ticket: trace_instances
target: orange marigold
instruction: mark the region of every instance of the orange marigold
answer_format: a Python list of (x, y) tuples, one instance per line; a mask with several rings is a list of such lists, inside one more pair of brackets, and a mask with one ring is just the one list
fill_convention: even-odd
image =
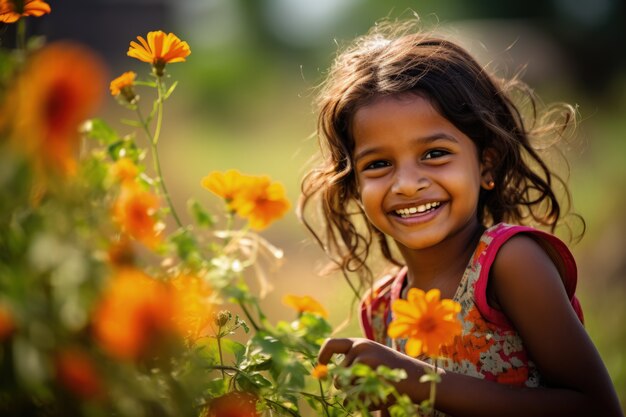
[(77, 152), (80, 140), (79, 125), (93, 113), (100, 101), (104, 79), (104, 66), (100, 59), (90, 50), (78, 44), (69, 42), (56, 42), (48, 45), (33, 55), (24, 71), (13, 85), (0, 109), (0, 127), (11, 133), (11, 144), (28, 156), (37, 168), (49, 169), (66, 174), (75, 172)]
[(14, 23), (22, 17), (29, 16), (39, 17), (52, 11), (48, 3), (42, 0), (25, 0), (21, 1), (9, 0), (0, 0), (0, 22), (7, 23)]
[(92, 359), (86, 352), (79, 348), (75, 347), (71, 347), (65, 349), (58, 353), (55, 359), (56, 371), (56, 377), (60, 383), (77, 396), (83, 399), (97, 399), (102, 397), (105, 392), (101, 378)]
[(184, 336), (194, 340), (201, 336), (213, 318), (212, 292), (206, 281), (198, 277), (189, 275), (179, 275), (170, 282), (174, 290), (174, 314), (173, 318), (180, 331)]
[(270, 181), (269, 177), (262, 176), (260, 177), (253, 177), (243, 190), (235, 196), (232, 205), (241, 217), (248, 219), (251, 228), (258, 230), (266, 228), (269, 224), (283, 216), (290, 209), (290, 204), (285, 195), (285, 190), (282, 184)]
[(15, 329), (15, 324), (14, 320), (13, 315), (9, 309), (5, 305), (0, 304), (0, 343), (6, 339), (11, 336)]
[(127, 102), (131, 103), (137, 97), (135, 93), (133, 88), (135, 84), (135, 80), (137, 75), (134, 71), (127, 71), (121, 75), (110, 82), (110, 91), (113, 96), (117, 96), (121, 94)]
[(110, 168), (110, 175), (118, 181), (122, 183), (128, 184), (133, 182), (137, 177), (139, 170), (136, 164), (129, 158), (125, 157), (119, 159), (112, 164)]
[(157, 196), (147, 191), (142, 190), (138, 185), (131, 184), (123, 186), (116, 202), (113, 208), (113, 215), (114, 219), (121, 227), (124, 232), (151, 248), (155, 247), (161, 240), (161, 229), (156, 217), (156, 213), (159, 206), (159, 201)]
[(148, 63), (151, 63), (155, 69), (157, 75), (162, 76), (164, 68), (167, 63), (184, 62), (186, 57), (191, 53), (189, 45), (184, 41), (180, 40), (175, 34), (171, 33), (166, 34), (160, 31), (152, 31), (148, 33), (146, 39), (141, 36), (136, 36), (139, 43), (131, 41), (127, 55)]
[(233, 391), (211, 400), (206, 415), (209, 417), (258, 417), (262, 414), (257, 409), (258, 397), (252, 393), (240, 391)]
[(328, 373), (328, 366), (326, 365), (321, 364), (317, 364), (313, 369), (311, 373), (312, 376), (317, 379), (323, 379), (327, 377)]
[(174, 309), (171, 291), (162, 283), (150, 277), (141, 271), (133, 268), (121, 268), (109, 282), (94, 316), (93, 323), (93, 328), (96, 339), (105, 351), (112, 356), (121, 359), (136, 359), (150, 350), (158, 346), (162, 338), (176, 333), (172, 318)]
[(284, 304), (294, 309), (299, 313), (308, 312), (319, 315), (326, 318), (328, 317), (328, 312), (318, 301), (313, 298), (309, 296), (304, 296), (290, 295), (290, 294), (284, 296), (282, 300)]
[(392, 305), (394, 317), (388, 328), (388, 335), (392, 338), (407, 338), (405, 349), (408, 355), (416, 357), (423, 353), (432, 357), (439, 356), (441, 347), (451, 344), (456, 336), (461, 334), (462, 327), (457, 314), (462, 310), (460, 304), (450, 299), (440, 300), (440, 290), (432, 289), (426, 293), (418, 288), (411, 288), (408, 293), (407, 300), (395, 300)]

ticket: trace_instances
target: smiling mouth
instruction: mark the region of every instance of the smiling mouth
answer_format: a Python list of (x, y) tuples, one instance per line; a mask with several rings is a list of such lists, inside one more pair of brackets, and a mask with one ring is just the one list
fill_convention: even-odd
[(399, 217), (403, 218), (407, 218), (413, 216), (417, 214), (421, 214), (437, 209), (441, 204), (441, 202), (431, 202), (422, 205), (411, 207), (400, 209), (394, 211)]

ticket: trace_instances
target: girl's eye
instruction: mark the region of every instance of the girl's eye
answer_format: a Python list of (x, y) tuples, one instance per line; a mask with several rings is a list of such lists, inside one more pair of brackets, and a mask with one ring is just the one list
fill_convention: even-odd
[(440, 149), (429, 150), (424, 156), (424, 159), (433, 159), (442, 157), (447, 155), (451, 153), (447, 151)]
[(389, 162), (382, 160), (378, 160), (367, 164), (364, 168), (364, 170), (369, 170), (382, 168), (390, 166)]

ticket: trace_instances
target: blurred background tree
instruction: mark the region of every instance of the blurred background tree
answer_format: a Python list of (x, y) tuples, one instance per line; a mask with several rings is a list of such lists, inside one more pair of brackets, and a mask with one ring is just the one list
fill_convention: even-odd
[[(579, 106), (580, 122), (578, 138), (568, 146), (575, 210), (584, 216), (588, 226), (585, 238), (573, 247), (580, 268), (579, 293), (586, 313), (587, 327), (609, 369), (624, 407), (626, 398), (626, 244), (626, 191), (626, 76), (626, 54), (622, 51), (626, 40), (626, 3), (621, 0), (483, 0), (479, 2), (422, 0), (92, 0), (51, 0), (52, 14), (29, 22), (30, 31), (55, 39), (77, 39), (99, 52), (110, 65), (110, 79), (137, 65), (122, 53), (136, 36), (158, 29), (179, 34), (189, 42), (193, 52), (186, 65), (170, 68), (181, 85), (166, 114), (167, 131), (163, 132), (162, 149), (164, 175), (169, 179), (175, 203), (181, 205), (190, 197), (212, 204), (200, 186), (200, 179), (210, 171), (232, 168), (255, 174), (266, 173), (286, 184), (291, 201), (297, 200), (303, 168), (316, 148), (314, 95), (337, 49), (383, 18), (410, 18), (414, 12), (429, 25), (435, 24), (464, 43), (482, 62), (509, 76), (525, 67), (524, 78), (546, 102), (562, 100)], [(269, 231), (269, 238), (285, 250), (285, 265), (272, 279), (276, 290), (266, 298), (268, 312), (277, 316), (285, 314), (279, 300), (286, 293), (311, 294), (330, 307), (331, 323), (340, 324), (350, 308), (350, 292), (339, 276), (317, 276), (325, 258), (292, 214)], [(125, 115), (111, 99), (103, 110), (105, 120), (114, 121)], [(2, 45), (14, 44), (13, 25), (0, 31)], [(356, 318), (342, 333), (358, 334)]]

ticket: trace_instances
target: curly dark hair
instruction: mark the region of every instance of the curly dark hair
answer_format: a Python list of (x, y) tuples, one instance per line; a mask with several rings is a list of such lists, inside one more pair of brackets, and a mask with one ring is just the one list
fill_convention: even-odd
[[(533, 93), (517, 76), (504, 81), (488, 73), (466, 50), (449, 40), (402, 25), (377, 25), (369, 34), (357, 39), (353, 45), (337, 56), (318, 96), (319, 113), (317, 134), (321, 150), (321, 163), (304, 177), (298, 211), (300, 218), (332, 260), (347, 278), (349, 272), (355, 272), (371, 284), (371, 271), (366, 261), (375, 240), (385, 260), (397, 265), (385, 236), (367, 222), (358, 203), (359, 195), (353, 165), (354, 142), (351, 124), (356, 111), (378, 97), (402, 94), (417, 94), (428, 99), (437, 110), (475, 143), (479, 156), (488, 153), (493, 163), (494, 190), (481, 190), (477, 213), (481, 224), (488, 226), (502, 221), (536, 225), (554, 230), (564, 214), (557, 198), (560, 193), (570, 208), (570, 195), (566, 182), (552, 171), (529, 139), (560, 138), (576, 125), (576, 109), (566, 104), (556, 104), (539, 113), (539, 102)], [(311, 219), (307, 209), (312, 201), (319, 201), (320, 219)], [(513, 97), (524, 99), (525, 118)], [(317, 220), (322, 222), (322, 231), (314, 227)]]

